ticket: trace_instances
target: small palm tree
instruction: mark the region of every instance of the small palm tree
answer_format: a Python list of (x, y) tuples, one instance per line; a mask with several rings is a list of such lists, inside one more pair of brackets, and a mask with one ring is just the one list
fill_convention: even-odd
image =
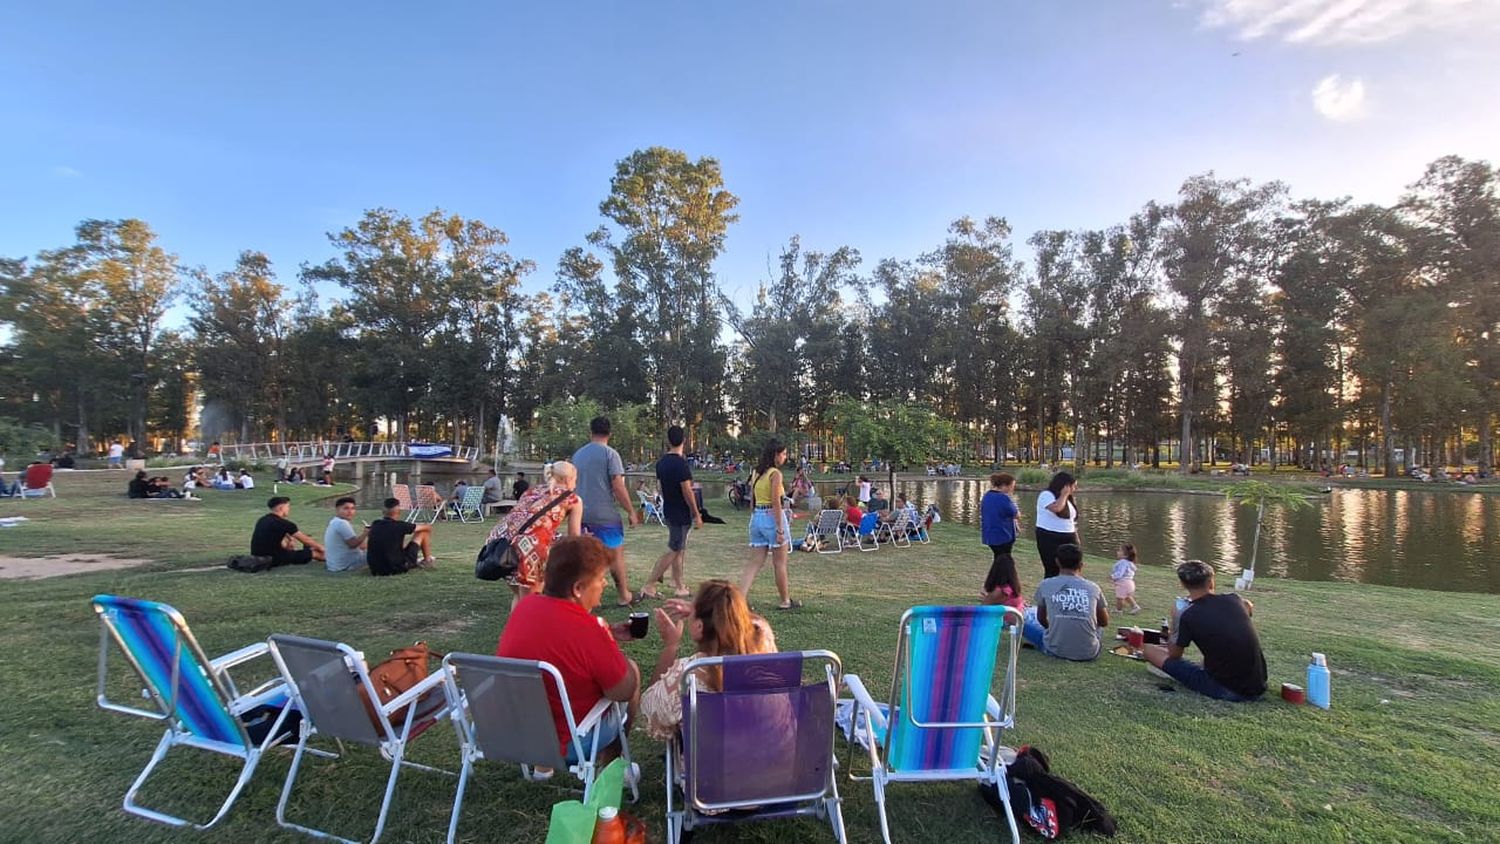
[(1236, 589), (1249, 590), (1254, 580), (1260, 534), (1267, 504), (1281, 505), (1293, 510), (1311, 506), (1311, 502), (1302, 492), (1284, 485), (1257, 480), (1245, 480), (1231, 485), (1226, 490), (1226, 497), (1238, 504), (1255, 507), (1257, 512), (1254, 535), (1249, 563), (1243, 568), (1241, 576), (1236, 579)]

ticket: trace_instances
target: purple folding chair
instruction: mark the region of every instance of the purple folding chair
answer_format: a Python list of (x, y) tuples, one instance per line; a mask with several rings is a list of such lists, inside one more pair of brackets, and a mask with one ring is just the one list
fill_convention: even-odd
[[(806, 816), (829, 820), (838, 843), (847, 842), (834, 770), (834, 706), (841, 670), (839, 656), (827, 650), (776, 654), (700, 658), (689, 662), (684, 673), (683, 718), (681, 730), (666, 749), (667, 791), (667, 837), (669, 844), (678, 844), (684, 833), (705, 825)], [(703, 687), (696, 669), (722, 666), (723, 690), (714, 692)], [(821, 677), (803, 682), (804, 667), (822, 663)], [(681, 789), (681, 804), (674, 800), (676, 789)]]

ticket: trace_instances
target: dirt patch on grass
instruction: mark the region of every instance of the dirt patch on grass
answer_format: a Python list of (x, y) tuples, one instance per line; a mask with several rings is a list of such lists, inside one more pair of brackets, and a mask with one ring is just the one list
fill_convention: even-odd
[(23, 558), (0, 556), (0, 579), (36, 579), (98, 571), (131, 568), (148, 564), (150, 560), (121, 558), (105, 554), (63, 554), (37, 558)]

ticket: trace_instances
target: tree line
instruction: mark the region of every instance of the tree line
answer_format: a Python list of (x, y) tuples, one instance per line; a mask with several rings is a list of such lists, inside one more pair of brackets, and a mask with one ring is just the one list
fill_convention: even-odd
[[(379, 208), (329, 237), (335, 257), (299, 268), (291, 290), (265, 254), (246, 250), (227, 271), (183, 267), (142, 220), (84, 220), (73, 244), (0, 263), (0, 416), (49, 428), (54, 439), (88, 450), (103, 437), (186, 439), (197, 408), (202, 436), (248, 440), (391, 436), (495, 447), (495, 421), (505, 413), (540, 454), (564, 450), (580, 412), (607, 411), (627, 422), (632, 451), (651, 452), (661, 423), (683, 422), (698, 448), (750, 447), (774, 434), (826, 459), (871, 457), (882, 428), (900, 427), (901, 452), (971, 460), (1092, 460), (1105, 465), (1226, 460), (1314, 465), (1355, 449), (1357, 462), (1394, 472), (1399, 448), (1410, 463), (1491, 463), (1500, 401), (1500, 171), (1485, 161), (1439, 158), (1391, 206), (1293, 197), (1282, 183), (1192, 175), (1170, 202), (1150, 201), (1127, 219), (1102, 229), (1038, 231), (1027, 237), (1031, 260), (1017, 259), (1015, 234), (1004, 217), (958, 218), (930, 251), (866, 264), (854, 248), (811, 249), (792, 235), (746, 308), (733, 301), (712, 268), (738, 215), (717, 161), (654, 146), (618, 161), (595, 228), (558, 258), (550, 284), (525, 292), (536, 263), (511, 254), (502, 229), (438, 209), (418, 218)], [(174, 304), (187, 319), (167, 322)]]

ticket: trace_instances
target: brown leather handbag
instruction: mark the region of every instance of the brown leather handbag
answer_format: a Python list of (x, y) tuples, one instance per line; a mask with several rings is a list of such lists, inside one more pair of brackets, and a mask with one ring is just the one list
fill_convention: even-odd
[[(418, 641), (414, 645), (393, 650), (389, 658), (369, 668), (368, 673), (382, 706), (414, 687), (430, 675), (430, 660), (443, 658), (444, 654), (430, 650), (425, 642)], [(443, 701), (442, 688), (435, 688), (418, 700), (416, 711), (419, 721), (427, 718)], [(380, 730), (380, 718), (366, 691), (361, 687), (360, 693), (371, 722)], [(403, 728), (412, 709), (404, 707), (390, 715), (391, 725), (398, 730)]]

